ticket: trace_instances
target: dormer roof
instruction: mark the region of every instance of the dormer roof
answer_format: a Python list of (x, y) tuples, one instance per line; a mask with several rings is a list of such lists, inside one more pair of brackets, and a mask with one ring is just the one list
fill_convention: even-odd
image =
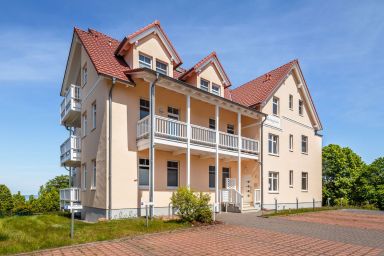
[(125, 53), (131, 46), (135, 44), (141, 39), (153, 33), (159, 36), (160, 39), (164, 45), (171, 57), (175, 68), (181, 65), (182, 61), (178, 53), (161, 26), (159, 21), (155, 20), (154, 22), (146, 26), (127, 36), (123, 39), (117, 48), (115, 52), (116, 56), (121, 56), (125, 54)]
[(205, 66), (210, 64), (211, 63), (215, 66), (223, 80), (224, 87), (226, 88), (232, 85), (224, 69), (217, 56), (216, 52), (212, 52), (197, 63), (191, 68), (184, 73), (178, 79), (183, 80), (193, 73), (196, 73), (201, 71)]

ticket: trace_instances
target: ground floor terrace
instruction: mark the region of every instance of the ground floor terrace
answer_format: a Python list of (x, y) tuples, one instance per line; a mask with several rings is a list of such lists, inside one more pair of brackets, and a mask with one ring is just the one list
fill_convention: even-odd
[(301, 214), (296, 216), (263, 218), (253, 213), (240, 215), (231, 213), (220, 214), (219, 218), (224, 224), (195, 228), (190, 228), (182, 230), (141, 236), (136, 237), (61, 248), (37, 252), (36, 255), (159, 255), (289, 255), (384, 255), (384, 212), (373, 211), (338, 210), (340, 211), (329, 211)]

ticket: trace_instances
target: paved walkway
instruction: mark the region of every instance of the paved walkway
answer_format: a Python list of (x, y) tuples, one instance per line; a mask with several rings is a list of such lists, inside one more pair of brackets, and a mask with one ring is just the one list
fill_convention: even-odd
[[(252, 214), (221, 214), (219, 218), (227, 224), (181, 230), (164, 233), (153, 234), (118, 240), (94, 243), (38, 252), (36, 255), (384, 255), (384, 230), (359, 225), (356, 221), (357, 226), (338, 225), (337, 219), (341, 223), (346, 223), (343, 218), (357, 218), (364, 221), (364, 216), (357, 216), (364, 213), (334, 211), (326, 213), (315, 213), (286, 217), (262, 218)], [(330, 223), (322, 223), (319, 219), (331, 217), (333, 213), (337, 217)], [(382, 215), (378, 219), (379, 224), (384, 221)], [(371, 219), (371, 214), (367, 214)]]

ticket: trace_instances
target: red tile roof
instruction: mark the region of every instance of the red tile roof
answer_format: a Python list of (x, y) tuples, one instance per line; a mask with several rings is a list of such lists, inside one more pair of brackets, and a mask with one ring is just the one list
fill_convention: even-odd
[(260, 103), (266, 100), (275, 90), (281, 83), (293, 66), (294, 64), (298, 64), (298, 60), (294, 60), (290, 62), (252, 80), (232, 90), (231, 91), (232, 100), (243, 105), (250, 107)]
[(180, 78), (182, 80), (190, 73), (197, 70), (205, 63), (211, 58), (213, 57), (217, 59), (217, 62), (220, 67), (223, 71), (226, 79), (228, 80), (229, 84), (224, 87), (228, 87), (232, 85), (231, 84), (230, 80), (223, 67), (219, 60), (215, 51), (214, 51), (208, 55), (195, 64), (195, 65), (185, 72)]
[(98, 73), (106, 75), (115, 77), (122, 80), (127, 80), (127, 76), (123, 73), (130, 69), (126, 62), (121, 58), (116, 56), (114, 53), (120, 42), (119, 41), (99, 32), (92, 29), (88, 29), (88, 31), (84, 31), (75, 27), (74, 31), (78, 36), (88, 54)]

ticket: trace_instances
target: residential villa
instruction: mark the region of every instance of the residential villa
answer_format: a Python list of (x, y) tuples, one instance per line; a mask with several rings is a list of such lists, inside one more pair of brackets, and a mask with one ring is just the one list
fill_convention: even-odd
[(318, 132), (323, 129), (298, 61), (294, 60), (235, 88), (214, 51), (190, 68), (182, 68), (182, 59), (157, 20), (119, 41), (92, 29), (84, 31), (75, 27), (60, 94), (64, 97), (61, 106), (61, 123), (69, 132), (68, 138), (61, 146), (61, 165), (70, 171), (72, 188), (62, 191), (61, 196), (62, 201), (81, 203), (82, 207), (81, 214), (83, 219), (94, 221), (100, 218), (114, 219), (145, 215), (145, 205), (151, 206), (151, 215), (165, 215), (169, 213), (171, 195), (179, 187), (188, 187), (195, 191), (202, 191), (211, 195), (211, 202), (216, 212), (224, 209), (237, 212), (256, 211), (262, 208), (274, 210), (276, 201), (279, 208), (294, 208), (299, 200), (301, 207), (321, 206), (322, 188), (322, 164), (321, 159), (322, 137)]

